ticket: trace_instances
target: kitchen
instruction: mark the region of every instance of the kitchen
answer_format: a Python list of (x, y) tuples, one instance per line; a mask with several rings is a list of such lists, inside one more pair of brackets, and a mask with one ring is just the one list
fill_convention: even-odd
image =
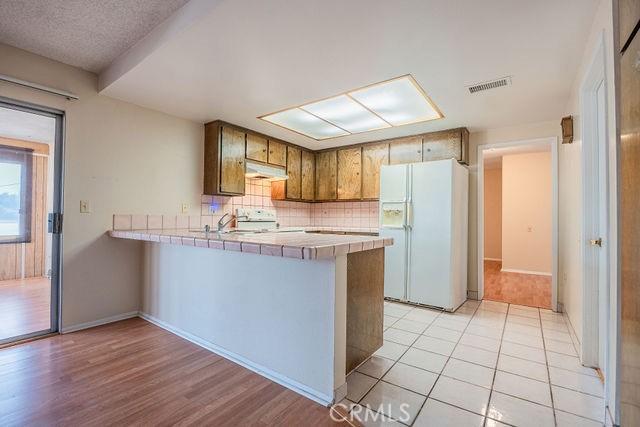
[[(315, 152), (224, 122), (217, 121), (205, 124), (204, 177), (201, 216), (122, 215), (116, 213), (111, 237), (156, 242), (145, 245), (145, 279), (143, 289), (143, 316), (150, 321), (208, 347), (326, 405), (341, 401), (347, 394), (346, 376), (369, 359), (383, 344), (383, 296), (455, 311), (466, 299), (466, 210), (467, 178), (465, 166), (458, 165), (468, 158), (468, 130), (461, 128), (387, 141), (378, 141), (340, 149)], [(415, 257), (432, 251), (433, 264), (423, 263), (429, 272), (415, 271), (413, 294), (404, 291), (404, 277), (409, 255), (404, 253), (405, 239), (400, 233), (423, 224), (422, 216), (435, 217), (451, 198), (459, 198), (453, 218), (459, 241), (454, 258), (459, 258), (459, 264), (445, 267), (448, 256), (441, 242), (417, 248)], [(422, 183), (437, 182), (444, 194), (433, 196), (418, 190), (415, 195), (433, 199), (415, 203), (403, 193), (408, 181), (405, 169), (412, 165), (427, 165), (426, 175), (414, 178), (416, 187)], [(415, 241), (444, 229), (444, 240), (450, 232), (443, 226), (446, 222), (434, 218), (430, 230), (421, 230)], [(215, 285), (218, 280), (235, 282), (238, 286), (237, 295)], [(454, 277), (425, 282), (416, 278), (436, 275), (441, 271)], [(238, 343), (233, 325), (242, 320), (248, 322)], [(327, 338), (316, 342), (319, 346), (305, 344), (308, 334)], [(322, 211), (336, 212), (333, 227)], [(299, 374), (311, 365), (313, 377)], [(273, 339), (281, 343), (277, 352), (270, 347)], [(389, 252), (396, 239), (403, 248)], [(450, 188), (442, 187), (455, 170)], [(164, 244), (187, 246), (191, 248), (164, 248)], [(175, 310), (189, 306), (191, 310), (181, 315)], [(378, 237), (378, 214), (384, 231)], [(263, 348), (255, 343), (269, 335)], [(288, 313), (283, 298), (293, 303)], [(282, 317), (272, 317), (276, 306)], [(268, 308), (260, 317), (258, 307)], [(313, 362), (326, 349), (324, 358)], [(246, 278), (236, 274), (246, 270)], [(193, 317), (193, 312), (209, 314)], [(433, 258), (440, 252), (445, 258)], [(306, 325), (302, 334), (299, 324)], [(294, 361), (305, 361), (300, 367)], [(212, 279), (208, 271), (216, 271)], [(232, 311), (222, 309), (228, 304)]]
[(125, 5), (114, 1), (74, 3), (38, 0), (0, 3), (0, 140), (0, 170), (22, 170), (22, 176), (0, 173), (1, 218), (21, 234), (1, 232), (0, 261), (0, 424), (13, 425), (457, 425), (497, 426), (634, 425), (635, 343), (633, 280), (633, 189), (636, 134), (627, 121), (637, 110), (620, 88), (621, 81), (635, 91), (633, 64), (637, 15), (634, 0), (569, 0), (540, 2), (413, 0), (401, 2), (148, 0)]

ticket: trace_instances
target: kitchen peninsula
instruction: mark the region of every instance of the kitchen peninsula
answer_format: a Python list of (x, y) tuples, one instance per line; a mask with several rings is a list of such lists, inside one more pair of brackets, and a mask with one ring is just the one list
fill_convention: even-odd
[(237, 233), (194, 232), (187, 229), (135, 230), (116, 230), (110, 232), (111, 237), (144, 241), (145, 260), (141, 316), (177, 334), (255, 371), (325, 405), (341, 399), (346, 395), (346, 374), (365, 360), (382, 345), (383, 308), (384, 248), (393, 241), (375, 236), (320, 234), (300, 232)]

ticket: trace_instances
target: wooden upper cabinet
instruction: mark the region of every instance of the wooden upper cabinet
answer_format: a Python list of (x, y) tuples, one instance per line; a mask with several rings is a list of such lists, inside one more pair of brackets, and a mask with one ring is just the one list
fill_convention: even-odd
[(389, 156), (390, 164), (401, 164), (418, 162), (422, 162), (422, 136), (412, 137), (391, 141), (390, 144)]
[(345, 200), (360, 199), (362, 196), (362, 150), (360, 146), (356, 148), (342, 149), (337, 151), (337, 195), (338, 199)]
[(389, 143), (382, 143), (384, 144), (366, 145), (362, 147), (362, 199), (379, 199), (380, 181), (380, 169), (382, 164), (389, 164)]
[(246, 136), (246, 158), (253, 160), (262, 162), (266, 163), (268, 160), (268, 143), (267, 139), (254, 134), (248, 133)]
[(315, 186), (315, 157), (313, 153), (307, 150), (302, 151), (301, 162), (302, 160), (301, 174), (301, 198), (304, 200), (314, 200)]
[(449, 159), (453, 158), (462, 163), (468, 163), (468, 140), (469, 134), (467, 129), (463, 128), (455, 129), (431, 133), (423, 135), (423, 161), (427, 161)]
[(287, 154), (286, 145), (282, 143), (272, 140), (268, 140), (268, 163), (275, 165), (286, 167), (287, 163)]
[(230, 194), (244, 194), (245, 188), (245, 133), (227, 126), (221, 127), (220, 154), (220, 192)]
[(316, 169), (315, 190), (316, 200), (333, 200), (337, 199), (337, 152), (335, 150), (316, 153)]
[(286, 199), (301, 199), (301, 150), (292, 146), (287, 146), (287, 172), (288, 178), (286, 181)]

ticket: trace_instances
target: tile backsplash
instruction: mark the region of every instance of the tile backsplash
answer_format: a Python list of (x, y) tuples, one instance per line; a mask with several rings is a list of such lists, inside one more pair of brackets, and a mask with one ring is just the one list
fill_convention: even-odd
[(281, 226), (286, 227), (324, 227), (378, 229), (379, 209), (377, 201), (335, 202), (309, 203), (305, 202), (279, 201), (271, 199), (271, 181), (256, 179), (247, 179), (245, 186), (245, 196), (216, 196), (202, 195), (199, 215), (114, 215), (114, 229), (132, 229), (146, 228), (150, 229), (187, 228), (201, 228), (207, 225), (214, 226), (225, 213), (234, 214), (236, 208), (245, 207), (273, 209)]

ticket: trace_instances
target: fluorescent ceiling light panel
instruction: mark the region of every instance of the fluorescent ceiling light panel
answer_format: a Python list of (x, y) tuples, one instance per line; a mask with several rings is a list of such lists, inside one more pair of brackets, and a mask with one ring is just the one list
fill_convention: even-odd
[(393, 126), (397, 126), (442, 118), (442, 114), (438, 111), (411, 76), (404, 76), (399, 78), (360, 89), (349, 93), (349, 95)]
[(356, 133), (391, 127), (389, 124), (365, 108), (347, 95), (342, 95), (335, 97), (302, 106), (301, 108), (324, 120), (334, 124), (351, 133)]
[(396, 78), (371, 85), (322, 100), (309, 103), (279, 112), (260, 117), (264, 120), (318, 140), (344, 136), (351, 134), (398, 126), (443, 118), (442, 114), (410, 74)]
[(318, 140), (347, 135), (350, 133), (321, 119), (299, 108), (294, 108), (272, 114), (261, 118), (272, 123), (294, 131)]

